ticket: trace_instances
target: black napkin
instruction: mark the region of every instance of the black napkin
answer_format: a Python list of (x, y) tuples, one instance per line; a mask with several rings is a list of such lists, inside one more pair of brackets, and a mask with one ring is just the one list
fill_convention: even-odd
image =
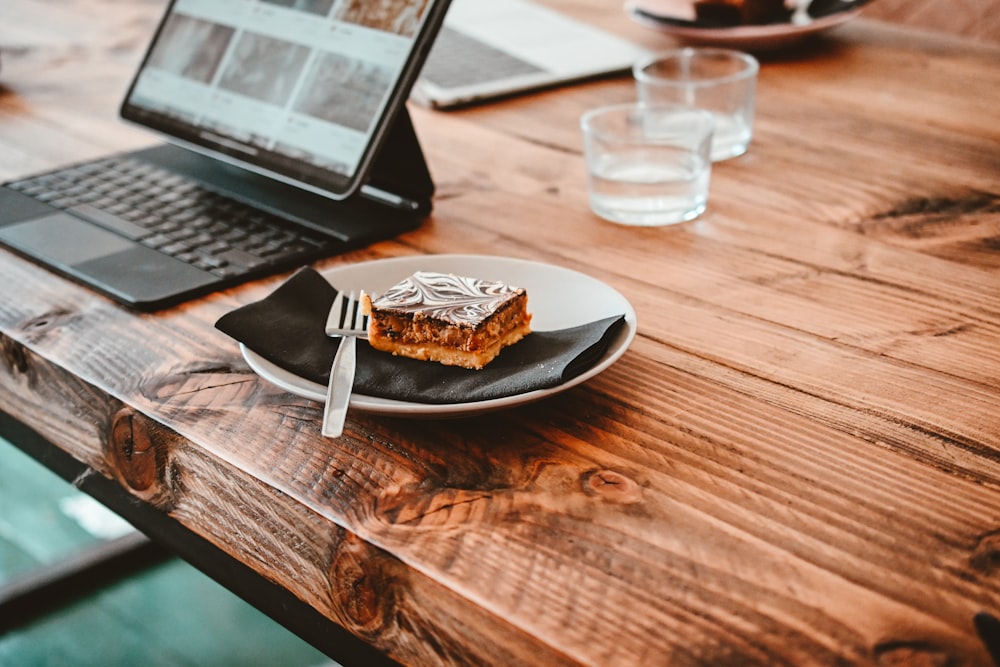
[[(619, 315), (568, 329), (533, 332), (517, 344), (506, 349), (482, 370), (472, 370), (405, 358), (374, 350), (363, 341), (358, 341), (355, 392), (370, 396), (422, 403), (461, 403), (494, 399), (557, 386), (586, 371), (602, 357), (615, 334), (624, 323), (624, 315)], [(337, 290), (315, 270), (307, 267), (300, 270), (266, 298), (239, 308), (224, 315), (216, 322), (216, 327), (272, 363), (300, 377), (326, 386), (339, 339), (327, 337), (324, 330), (327, 315)]]

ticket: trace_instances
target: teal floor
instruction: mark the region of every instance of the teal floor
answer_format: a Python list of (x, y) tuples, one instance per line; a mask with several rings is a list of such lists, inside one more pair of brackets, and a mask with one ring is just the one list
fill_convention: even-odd
[[(136, 667), (222, 667), (231, 666), (329, 667), (337, 664), (181, 560), (169, 558), (145, 570), (97, 590), (78, 600), (56, 604), (51, 612), (0, 636), (0, 667)], [(132, 531), (128, 524), (6, 442), (0, 439), (0, 586), (42, 564), (52, 563), (81, 548)]]

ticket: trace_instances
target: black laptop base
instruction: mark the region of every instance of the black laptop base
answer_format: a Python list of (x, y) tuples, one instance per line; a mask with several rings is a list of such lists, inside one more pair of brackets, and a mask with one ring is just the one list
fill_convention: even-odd
[(254, 279), (264, 277), (392, 237), (419, 226), (430, 210), (433, 184), (406, 112), (398, 118), (373, 171), (371, 185), (346, 200), (336, 201), (172, 144), (116, 155), (8, 183), (0, 188), (0, 244), (139, 311), (155, 311)]

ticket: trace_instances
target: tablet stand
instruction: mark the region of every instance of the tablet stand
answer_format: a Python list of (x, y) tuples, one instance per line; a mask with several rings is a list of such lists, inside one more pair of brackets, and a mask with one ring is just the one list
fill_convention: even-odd
[(168, 143), (132, 152), (134, 156), (191, 177), (216, 189), (262, 205), (266, 209), (278, 210), (309, 225), (322, 229), (333, 229), (334, 233), (350, 245), (364, 244), (379, 238), (386, 238), (418, 225), (430, 212), (435, 187), (407, 110), (403, 105), (394, 119), (370, 169), (365, 183), (359, 191), (344, 200), (336, 201), (252, 172), (247, 169)]
[(403, 104), (394, 120), (390, 130), (372, 166), (367, 185), (378, 190), (403, 199), (416, 205), (416, 210), (425, 214), (430, 212), (435, 187), (406, 106)]

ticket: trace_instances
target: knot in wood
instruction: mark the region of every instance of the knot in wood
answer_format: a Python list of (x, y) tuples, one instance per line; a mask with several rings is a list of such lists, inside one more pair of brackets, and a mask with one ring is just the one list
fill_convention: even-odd
[(991, 576), (1000, 570), (1000, 531), (996, 531), (985, 534), (980, 538), (969, 559), (969, 565), (975, 570), (983, 574)]
[(609, 470), (589, 471), (584, 477), (583, 484), (584, 491), (590, 495), (597, 495), (609, 501), (622, 504), (633, 504), (642, 501), (642, 489), (636, 481), (618, 472)]
[(24, 347), (19, 343), (12, 339), (4, 336), (0, 341), (0, 352), (2, 352), (4, 363), (18, 374), (23, 375), (28, 372), (29, 367)]
[(130, 409), (123, 408), (114, 415), (107, 449), (109, 462), (119, 479), (131, 489), (146, 497), (150, 491), (159, 487), (163, 462), (159, 457), (148, 427), (148, 421), (142, 418)]
[(875, 651), (877, 664), (881, 667), (947, 667), (953, 664), (958, 664), (946, 650), (925, 642), (890, 642), (876, 646)]
[(329, 578), (334, 606), (347, 627), (356, 633), (371, 638), (380, 636), (387, 618), (391, 618), (394, 598), (392, 580), (379, 564), (384, 562), (377, 550), (367, 545), (354, 535), (343, 531), (344, 537), (332, 558), (329, 573)]

